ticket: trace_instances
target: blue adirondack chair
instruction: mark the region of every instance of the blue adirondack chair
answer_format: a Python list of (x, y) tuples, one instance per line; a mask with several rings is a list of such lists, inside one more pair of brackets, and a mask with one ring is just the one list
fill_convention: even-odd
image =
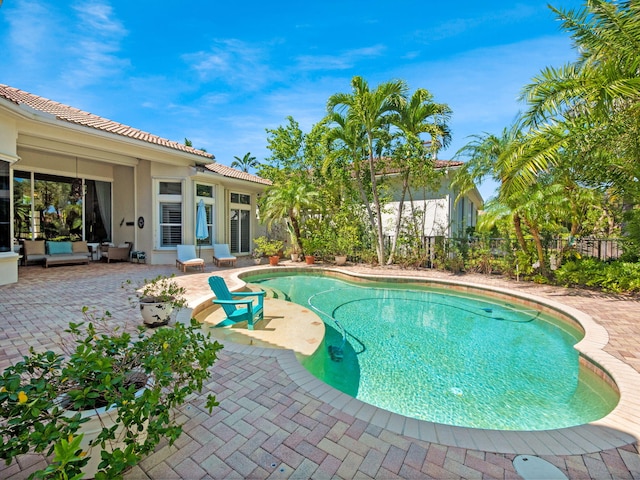
[[(216, 276), (211, 276), (208, 280), (211, 289), (214, 293), (216, 297), (211, 301), (215, 304), (220, 304), (227, 316), (225, 320), (217, 325), (218, 327), (231, 325), (238, 322), (246, 320), (249, 331), (254, 329), (254, 324), (263, 318), (263, 302), (265, 291), (255, 292), (230, 292), (223, 278)], [(243, 299), (233, 299), (233, 297), (257, 297), (258, 302), (255, 306), (253, 303), (253, 298)]]

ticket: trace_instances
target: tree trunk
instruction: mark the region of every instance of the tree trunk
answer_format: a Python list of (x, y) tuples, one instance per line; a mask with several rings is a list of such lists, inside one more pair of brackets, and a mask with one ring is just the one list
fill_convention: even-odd
[(540, 271), (543, 275), (546, 275), (546, 268), (544, 255), (544, 251), (539, 231), (533, 224), (525, 218), (524, 220), (528, 227), (534, 240), (534, 243), (536, 247), (537, 257), (539, 265)]
[(395, 225), (395, 234), (392, 240), (391, 250), (389, 257), (387, 261), (387, 265), (391, 265), (393, 263), (396, 250), (397, 246), (397, 242), (400, 232), (402, 221), (402, 217), (405, 198), (408, 187), (408, 182), (409, 172), (405, 171), (403, 174), (402, 192), (398, 208)]
[(528, 247), (522, 231), (521, 220), (520, 216), (516, 212), (513, 217), (514, 228), (518, 242), (523, 252), (528, 253)]
[(373, 225), (377, 242), (377, 246), (376, 246), (378, 258), (378, 262), (381, 266), (385, 264), (384, 242), (382, 224), (382, 218), (379, 195), (378, 195), (373, 148), (371, 139), (369, 136), (369, 162), (373, 204), (375, 211), (375, 225)]
[(373, 234), (375, 237), (375, 220), (373, 212), (371, 208), (370, 202), (364, 189), (361, 176), (361, 171), (357, 163), (354, 163), (356, 181), (359, 193), (362, 201), (366, 208), (370, 226)]
[(299, 223), (297, 219), (294, 215), (290, 215), (290, 220), (291, 224), (294, 234), (294, 244), (296, 245), (292, 245), (300, 252), (302, 252), (301, 237), (301, 233)]

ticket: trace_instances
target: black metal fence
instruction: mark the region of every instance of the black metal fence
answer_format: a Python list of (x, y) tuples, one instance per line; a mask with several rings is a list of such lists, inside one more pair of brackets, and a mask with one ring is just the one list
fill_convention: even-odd
[[(449, 238), (441, 236), (425, 236), (422, 240), (422, 257), (427, 267), (431, 267), (437, 257), (452, 251), (462, 252), (477, 248), (488, 249), (493, 257), (504, 257), (511, 253), (518, 247), (515, 239), (495, 238)], [(544, 239), (544, 247), (548, 255), (562, 252), (573, 251), (584, 257), (593, 257), (603, 260), (618, 259), (623, 253), (623, 247), (624, 239), (614, 238), (581, 237), (567, 238), (553, 237)], [(392, 244), (392, 236), (384, 238), (389, 252)], [(410, 247), (400, 247), (399, 255), (405, 254)], [(536, 249), (532, 239), (525, 240), (530, 243), (531, 251)], [(357, 253), (354, 257), (360, 257)]]

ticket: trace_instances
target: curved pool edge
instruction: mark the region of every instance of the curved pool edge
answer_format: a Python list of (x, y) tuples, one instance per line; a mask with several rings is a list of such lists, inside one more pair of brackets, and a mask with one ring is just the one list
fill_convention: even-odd
[(574, 347), (581, 353), (581, 358), (591, 364), (594, 370), (613, 383), (620, 393), (620, 399), (615, 409), (602, 419), (582, 425), (551, 430), (533, 431), (517, 431), (491, 430), (452, 426), (406, 417), (363, 402), (337, 390), (313, 376), (298, 361), (292, 351), (239, 345), (231, 343), (225, 346), (228, 350), (249, 355), (276, 357), (284, 372), (300, 387), (337, 410), (389, 431), (425, 441), (451, 446), (508, 454), (557, 455), (575, 455), (593, 453), (634, 443), (640, 439), (640, 400), (635, 398), (633, 392), (640, 391), (640, 374), (631, 367), (603, 350), (609, 339), (608, 332), (589, 315), (575, 308), (542, 297), (503, 288), (458, 281), (409, 276), (396, 277), (389, 275), (363, 274), (334, 268), (302, 267), (263, 267), (244, 268), (233, 273), (231, 281), (238, 289), (246, 285), (242, 279), (248, 275), (290, 272), (325, 274), (351, 279), (405, 283), (418, 282), (425, 285), (458, 287), (488, 294), (497, 294), (546, 307), (577, 323), (584, 330), (584, 338)]

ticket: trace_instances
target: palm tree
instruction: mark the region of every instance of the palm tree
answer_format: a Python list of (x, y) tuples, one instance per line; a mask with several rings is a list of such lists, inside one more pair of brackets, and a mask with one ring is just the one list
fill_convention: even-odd
[[(562, 23), (564, 29), (570, 33), (580, 51), (580, 57), (577, 62), (558, 68), (546, 68), (523, 89), (522, 98), (528, 102), (529, 108), (524, 117), (529, 126), (548, 130), (553, 129), (555, 141), (548, 143), (554, 147), (543, 151), (545, 155), (531, 155), (521, 171), (529, 171), (519, 181), (524, 183), (532, 181), (536, 173), (556, 163), (563, 149), (577, 147), (583, 152), (573, 160), (582, 162), (586, 170), (599, 170), (593, 184), (610, 182), (621, 190), (630, 190), (634, 195), (638, 195), (636, 183), (628, 180), (640, 177), (640, 167), (636, 160), (640, 154), (640, 146), (637, 141), (640, 131), (637, 119), (640, 114), (640, 3), (636, 1), (587, 0), (583, 9), (566, 11), (552, 8)], [(605, 168), (592, 168), (593, 162)]]
[[(376, 248), (379, 264), (383, 265), (385, 261), (385, 253), (380, 196), (376, 178), (376, 161), (389, 137), (388, 131), (390, 114), (397, 111), (404, 99), (407, 89), (406, 84), (402, 81), (392, 81), (380, 84), (374, 90), (370, 89), (368, 84), (362, 77), (356, 76), (351, 80), (352, 93), (338, 93), (331, 96), (327, 103), (328, 115), (339, 114), (344, 121), (343, 129), (347, 124), (354, 131), (362, 130), (365, 141), (365, 151), (367, 156), (372, 208), (370, 216), (370, 227), (376, 241)], [(357, 163), (359, 159), (354, 158), (352, 162)]]
[(316, 191), (310, 183), (302, 182), (299, 178), (294, 180), (290, 180), (283, 183), (275, 184), (267, 189), (261, 200), (260, 211), (268, 228), (270, 228), (274, 221), (284, 220), (292, 237), (292, 246), (301, 252), (301, 224), (303, 216), (308, 213), (319, 209), (319, 195), (317, 189)]
[(237, 168), (246, 173), (248, 173), (250, 169), (254, 169), (256, 168), (261, 164), (257, 161), (256, 157), (252, 156), (250, 152), (248, 152), (241, 158), (234, 156), (235, 160), (229, 165), (233, 168)]
[[(395, 233), (387, 263), (392, 264), (402, 223), (404, 202), (410, 186), (410, 180), (412, 176), (416, 176), (424, 182), (434, 174), (434, 167), (431, 155), (427, 156), (426, 153), (436, 153), (439, 149), (448, 145), (451, 139), (450, 130), (445, 122), (450, 118), (451, 110), (448, 105), (433, 102), (433, 96), (427, 89), (417, 89), (408, 101), (400, 104), (397, 112), (390, 115), (390, 121), (399, 131), (398, 135), (402, 144), (396, 157), (402, 183), (402, 187), (395, 224)], [(423, 142), (420, 137), (421, 134), (429, 134), (429, 142)], [(429, 152), (425, 151), (425, 143), (430, 145)]]
[(367, 187), (368, 183), (365, 178), (365, 167), (363, 163), (366, 158), (366, 139), (364, 129), (357, 122), (348, 122), (345, 116), (334, 111), (326, 116), (325, 122), (333, 127), (328, 130), (325, 138), (328, 148), (322, 167), (322, 175), (325, 177), (338, 178), (344, 196), (352, 191), (354, 184), (359, 202), (366, 210), (370, 225), (375, 224), (375, 215), (371, 205), (371, 199)]
[(503, 212), (505, 206), (511, 217), (516, 237), (521, 248), (525, 252), (529, 251), (522, 229), (522, 218), (516, 209), (511, 208), (511, 204), (517, 204), (519, 198), (525, 194), (526, 188), (518, 190), (505, 188), (505, 183), (509, 181), (509, 176), (511, 172), (510, 166), (503, 160), (511, 153), (522, 140), (523, 135), (519, 124), (515, 123), (509, 129), (505, 128), (500, 136), (490, 134), (474, 135), (473, 140), (456, 152), (455, 157), (467, 157), (468, 159), (465, 163), (456, 173), (452, 182), (452, 188), (459, 190), (456, 201), (474, 188), (477, 182), (481, 182), (489, 176), (499, 183), (499, 196), (494, 209)]

